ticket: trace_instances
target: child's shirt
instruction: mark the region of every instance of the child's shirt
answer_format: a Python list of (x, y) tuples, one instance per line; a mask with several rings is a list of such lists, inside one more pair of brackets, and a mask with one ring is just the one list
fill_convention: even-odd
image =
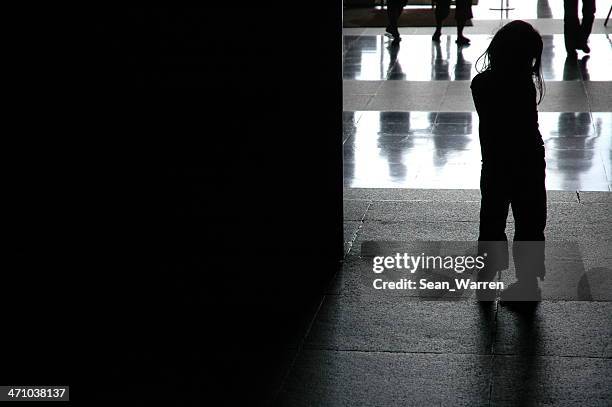
[(524, 158), (534, 157), (543, 153), (543, 140), (538, 128), (538, 117), (535, 86), (530, 77), (519, 80), (502, 77), (489, 70), (478, 74), (473, 78), (471, 86), (474, 103), (479, 116), (479, 135), (483, 165), (498, 166), (520, 166)]

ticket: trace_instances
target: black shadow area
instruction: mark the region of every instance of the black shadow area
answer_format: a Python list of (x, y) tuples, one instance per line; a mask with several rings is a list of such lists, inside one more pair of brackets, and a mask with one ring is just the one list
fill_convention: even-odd
[[(325, 13), (304, 13), (298, 5), (282, 6), (292, 23), (266, 6), (224, 6), (207, 4), (196, 7), (148, 7), (106, 6), (80, 13), (88, 28), (81, 45), (71, 49), (71, 57), (81, 59), (77, 65), (57, 58), (52, 61), (74, 77), (80, 96), (66, 105), (48, 103), (46, 109), (62, 115), (63, 128), (54, 124), (44, 135), (59, 134), (70, 126), (72, 140), (68, 149), (50, 142), (43, 161), (28, 156), (29, 143), (22, 142), (12, 160), (29, 171), (16, 170), (13, 181), (20, 195), (15, 217), (26, 225), (15, 237), (19, 269), (12, 276), (12, 309), (20, 316), (42, 314), (56, 301), (65, 301), (72, 321), (69, 327), (48, 323), (43, 334), (33, 327), (11, 336), (16, 352), (2, 363), (18, 383), (85, 380), (91, 384), (71, 388), (73, 400), (165, 401), (169, 404), (260, 405), (270, 398), (304, 332), (322, 287), (333, 274), (343, 251), (342, 224), (342, 132), (341, 5), (327, 8)], [(41, 354), (53, 349), (52, 343), (61, 343), (87, 367), (75, 376), (76, 369), (31, 356), (26, 364), (17, 353), (38, 344)], [(56, 202), (55, 223), (71, 229), (70, 241), (46, 231), (42, 242), (38, 239), (41, 226), (30, 214), (46, 202)], [(69, 195), (59, 194), (45, 177), (45, 190), (31, 188), (61, 161), (70, 177)], [(59, 268), (78, 257), (76, 270), (60, 282), (50, 278), (49, 267)], [(67, 297), (42, 293), (46, 288), (64, 286)], [(51, 261), (37, 250), (44, 246), (54, 255)], [(25, 281), (35, 282), (35, 289), (22, 286)]]

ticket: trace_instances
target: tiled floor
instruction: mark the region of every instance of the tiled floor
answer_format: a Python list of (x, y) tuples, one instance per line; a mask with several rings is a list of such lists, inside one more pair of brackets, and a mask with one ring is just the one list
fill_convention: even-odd
[[(345, 186), (351, 187), (392, 188), (461, 188), (475, 189), (479, 188), (480, 160), (480, 146), (478, 138), (478, 115), (474, 112), (400, 112), (359, 111), (344, 113), (344, 168)], [(539, 116), (540, 129), (545, 143), (547, 164), (547, 189), (552, 190), (581, 190), (608, 191), (612, 183), (612, 112), (541, 112)]]
[[(607, 247), (612, 243), (612, 225), (601, 220), (612, 217), (612, 194), (605, 192), (578, 192), (554, 191), (549, 193), (550, 225), (547, 232), (548, 245), (558, 258), (547, 264), (546, 277), (539, 282), (543, 299), (535, 309), (517, 309), (499, 302), (485, 304), (476, 302), (472, 294), (450, 301), (433, 301), (419, 295), (402, 291), (384, 292), (373, 290), (371, 261), (363, 255), (361, 244), (378, 241), (449, 240), (469, 240), (477, 237), (479, 190), (436, 190), (361, 188), (345, 188), (345, 221), (347, 255), (342, 269), (328, 288), (318, 313), (300, 346), (300, 351), (276, 401), (282, 406), (430, 406), (447, 405), (486, 406), (569, 405), (608, 406), (612, 397), (612, 257)], [(576, 249), (577, 261), (568, 267), (550, 267), (550, 263), (568, 258), (567, 247)], [(511, 273), (503, 272), (502, 278), (508, 285), (515, 280)]]
[[(489, 34), (471, 34), (472, 44), (468, 47), (459, 47), (454, 43), (455, 35), (444, 35), (440, 44), (432, 42), (428, 34), (404, 35), (399, 47), (391, 45), (383, 34), (344, 35), (344, 154), (345, 186), (357, 187), (418, 188), (478, 188), (480, 161), (478, 119), (471, 95), (470, 82), (478, 70), (478, 59), (492, 38)], [(544, 45), (542, 71), (546, 87), (545, 97), (538, 107), (541, 132), (546, 143), (547, 161), (547, 189), (552, 190), (580, 190), (609, 191), (612, 187), (612, 68), (612, 36), (609, 32), (590, 35), (591, 55), (581, 54), (577, 60), (566, 57), (562, 32), (543, 35)], [(551, 20), (535, 20), (539, 26)]]
[[(453, 81), (469, 81), (477, 72), (477, 58), (484, 53), (491, 39), (491, 35), (482, 34), (470, 35), (471, 45), (467, 47), (458, 47), (455, 43), (456, 36), (450, 30), (442, 39), (440, 43), (433, 42), (428, 35), (405, 36), (399, 47), (390, 46), (388, 38), (383, 35), (363, 35), (359, 36), (345, 35), (344, 62), (344, 79), (364, 80)], [(544, 79), (548, 81), (588, 80), (599, 81), (612, 81), (612, 51), (612, 34), (593, 34), (590, 38), (591, 53), (588, 57), (583, 54), (578, 64), (566, 59), (563, 34), (543, 35), (544, 49), (542, 60), (542, 70)]]

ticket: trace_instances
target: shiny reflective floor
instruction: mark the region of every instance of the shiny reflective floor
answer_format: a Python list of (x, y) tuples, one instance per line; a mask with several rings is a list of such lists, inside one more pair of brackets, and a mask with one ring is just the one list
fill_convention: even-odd
[[(476, 60), (484, 52), (491, 40), (491, 35), (469, 35), (472, 42), (469, 47), (460, 47), (455, 44), (456, 35), (443, 35), (441, 43), (434, 43), (428, 35), (404, 35), (399, 47), (391, 47), (388, 39), (383, 35), (344, 36), (344, 54), (343, 75), (344, 79), (364, 80), (404, 80), (419, 81), (442, 80), (471, 80), (476, 73)], [(563, 35), (543, 35), (544, 47), (542, 59), (542, 71), (545, 80), (558, 81), (588, 80), (593, 81), (612, 81), (612, 34), (591, 34), (589, 42), (591, 50), (590, 55), (580, 53), (578, 62), (566, 59)]]
[[(344, 113), (344, 181), (346, 187), (478, 189), (479, 185), (480, 161), (480, 147), (478, 137), (478, 115), (473, 112), (386, 112), (362, 111)], [(612, 112), (591, 113), (587, 112), (541, 112), (539, 116), (540, 129), (546, 145), (547, 175), (546, 181), (548, 190), (612, 191)]]
[[(343, 74), (344, 80), (344, 178), (346, 187), (380, 188), (479, 189), (480, 149), (478, 135), (478, 117), (473, 106), (469, 84), (480, 68), (477, 61), (489, 44), (493, 33), (509, 19), (531, 19), (532, 24), (543, 32), (542, 72), (548, 90), (539, 108), (539, 125), (545, 142), (547, 161), (547, 188), (551, 190), (612, 191), (612, 31), (599, 20), (595, 20), (594, 31), (589, 38), (590, 54), (579, 52), (577, 59), (567, 58), (563, 33), (563, 0), (529, 2), (510, 0), (509, 17), (496, 15), (489, 8), (500, 7), (500, 0), (481, 0), (474, 8), (474, 26), (466, 28), (472, 44), (466, 47), (457, 46), (454, 27), (444, 27), (440, 44), (431, 41), (430, 27), (404, 28), (399, 46), (392, 46), (379, 28), (349, 29), (344, 34)], [(598, 0), (596, 17), (605, 18), (610, 5)]]

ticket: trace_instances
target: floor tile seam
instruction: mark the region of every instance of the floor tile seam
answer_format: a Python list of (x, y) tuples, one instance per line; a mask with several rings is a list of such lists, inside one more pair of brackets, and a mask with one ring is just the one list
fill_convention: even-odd
[(489, 387), (488, 404), (490, 405), (491, 403), (493, 391), (494, 377), (495, 347), (497, 336), (498, 321), (499, 309), (500, 303), (496, 299), (494, 303), (495, 305), (494, 309), (493, 322), (493, 328), (491, 331), (491, 346), (489, 351), (492, 355), (490, 367), (489, 372)]
[[(416, 187), (408, 186), (399, 186), (395, 187), (383, 186), (358, 186), (354, 187), (349, 185), (350, 184), (345, 184), (344, 188), (376, 189), (393, 189), (397, 190), (408, 189), (412, 190), (435, 191), (442, 189), (447, 190), (459, 191), (470, 190), (476, 190), (476, 188), (451, 188), (447, 185), (443, 187), (437, 185), (433, 187), (425, 187), (421, 185)], [(576, 192), (577, 190), (573, 188), (564, 188), (553, 187), (545, 189), (549, 192)], [(612, 192), (612, 191), (608, 190), (592, 189), (581, 189), (580, 192), (585, 192), (608, 193)], [(606, 201), (596, 201), (596, 203), (609, 203)], [(566, 202), (564, 201), (548, 201), (551, 202)], [(411, 178), (412, 182), (415, 180)]]
[[(361, 300), (365, 300), (385, 298), (404, 299), (406, 303), (434, 303), (438, 302), (443, 303), (468, 303), (472, 305), (479, 303), (479, 301), (469, 298), (463, 300), (460, 296), (456, 299), (449, 299), (445, 300), (441, 299), (434, 299), (428, 300), (427, 297), (422, 297), (398, 294), (389, 295), (384, 293), (372, 294), (374, 293), (365, 293), (359, 292), (358, 294), (347, 292), (325, 292), (326, 297), (335, 298), (353, 298), (359, 302), (366, 302)], [(612, 300), (583, 300), (561, 299), (544, 299), (539, 302), (542, 303), (548, 304), (565, 303), (578, 303), (585, 304), (589, 303), (600, 304), (612, 304)], [(356, 256), (351, 259), (367, 259), (360, 256)], [(380, 301), (371, 301), (374, 303), (380, 303)], [(506, 309), (505, 312), (513, 312), (510, 310)], [(506, 307), (501, 304), (502, 310)]]
[[(599, 158), (600, 163), (604, 170), (604, 176), (606, 180), (609, 184), (612, 180), (608, 175), (608, 171), (606, 161), (607, 161), (604, 155), (604, 151), (604, 150), (598, 149), (597, 150), (593, 150), (594, 155)], [(611, 151), (609, 150), (605, 150), (607, 152)], [(588, 150), (583, 150), (586, 151), (590, 151)]]
[[(372, 203), (381, 202), (428, 202), (449, 203), (479, 203), (481, 200), (449, 200), (427, 199), (371, 199)], [(345, 199), (348, 200), (355, 200), (364, 201), (359, 199)]]
[[(549, 113), (553, 114), (570, 113), (579, 113), (600, 114), (602, 113), (611, 115), (612, 111), (548, 111), (539, 111), (539, 113)], [(408, 112), (423, 113), (434, 113), (438, 114), (443, 113), (464, 113), (462, 112), (439, 110), (415, 110)], [(431, 125), (438, 124), (461, 125), (469, 124), (464, 122), (435, 122)], [(343, 113), (351, 113), (364, 112), (363, 110), (343, 110)], [(390, 110), (378, 110), (380, 112), (391, 113), (396, 111)], [(407, 111), (405, 110), (398, 110), (397, 112), (404, 113)], [(370, 110), (367, 112), (372, 112), (377, 110)], [(403, 123), (401, 122), (393, 122), (396, 123)], [(349, 96), (353, 96), (350, 93)]]
[(342, 353), (386, 354), (411, 355), (461, 355), (468, 356), (497, 357), (520, 358), (530, 357), (545, 358), (570, 359), (588, 359), (605, 361), (612, 360), (612, 357), (606, 356), (572, 355), (539, 354), (523, 353), (486, 353), (472, 352), (420, 351), (389, 350), (381, 349), (364, 349), (346, 348), (346, 349), (326, 347), (319, 347), (306, 345), (302, 350), (309, 351), (320, 351)]
[(479, 223), (479, 219), (469, 220), (423, 220), (419, 219), (397, 220), (393, 220), (381, 219), (369, 218), (364, 220), (364, 222), (374, 222), (397, 223), (409, 223), (413, 222), (428, 223), (442, 223), (446, 224), (451, 223), (457, 223), (461, 224), (468, 223)]
[(610, 168), (610, 164), (607, 164), (605, 159), (603, 155), (604, 153), (604, 151), (599, 150), (598, 152), (601, 160), (603, 164), (604, 168), (604, 172), (606, 176), (606, 178), (609, 183), (612, 182), (612, 179), (608, 178), (608, 173), (611, 173), (612, 175), (612, 168)]
[[(343, 187), (346, 189), (373, 190), (401, 190), (408, 189), (406, 190), (433, 191), (479, 191), (479, 188), (419, 188), (397, 187)], [(562, 190), (558, 189), (550, 189), (550, 188), (546, 191), (555, 192), (577, 192), (575, 193), (584, 192), (609, 193), (609, 191), (593, 191), (587, 190), (565, 189)], [(595, 201), (589, 203), (610, 203), (607, 201)], [(555, 202), (568, 202), (566, 201), (552, 201)]]
[[(473, 223), (480, 223), (479, 219), (467, 220), (430, 220), (412, 219), (402, 220), (380, 219), (375, 219), (369, 218), (364, 220), (364, 222), (376, 222), (390, 224), (399, 224), (415, 222), (426, 223), (440, 223), (451, 224), (458, 223), (456, 224)], [(573, 224), (584, 224), (586, 223), (580, 220), (568, 219), (563, 219), (562, 222), (566, 224), (568, 223)], [(589, 222), (585, 224), (595, 225), (599, 225), (601, 222)], [(515, 223), (514, 220), (509, 217), (506, 223)], [(551, 221), (549, 216), (548, 221), (550, 225)], [(605, 191), (596, 191), (599, 192), (607, 192)], [(563, 203), (568, 203), (566, 202), (560, 202)]]
[[(301, 353), (306, 343), (306, 340), (318, 315), (327, 296), (324, 292), (321, 296), (317, 309), (314, 314), (311, 318), (305, 333), (298, 343), (298, 346), (289, 365), (285, 371), (280, 383), (277, 388), (272, 397), (272, 404), (274, 404), (280, 395), (288, 379), (296, 364), (298, 357)], [(336, 274), (339, 272), (337, 270)]]
[[(384, 83), (420, 84), (428, 83), (441, 84), (446, 84), (447, 86), (452, 83), (466, 84), (471, 82), (473, 78), (468, 80), (433, 80), (429, 79), (425, 80), (400, 80), (378, 79), (347, 79), (342, 79), (343, 83), (346, 82), (378, 82), (376, 90), (376, 93), (343, 93), (343, 95), (353, 95), (370, 96), (368, 95), (379, 96), (381, 88)], [(582, 91), (586, 98), (588, 98), (588, 93), (584, 84), (586, 82), (593, 84), (596, 83), (608, 83), (612, 81), (586, 81), (579, 79), (575, 80), (546, 80), (544, 84), (570, 84), (580, 82)], [(609, 111), (593, 111), (590, 109), (581, 113), (609, 113)], [(550, 113), (563, 113), (569, 111), (553, 111)], [(435, 112), (446, 112), (443, 110), (439, 110)], [(445, 91), (449, 90), (446, 86)], [(546, 94), (545, 96), (543, 100), (545, 100)]]
[(352, 249), (353, 245), (357, 239), (357, 237), (362, 228), (364, 224), (367, 213), (370, 208), (372, 204), (371, 200), (368, 200), (368, 205), (365, 210), (359, 221), (358, 219), (359, 225), (353, 234), (350, 241), (348, 242), (350, 246), (349, 245), (349, 250), (347, 251), (343, 257), (343, 259), (346, 259), (349, 255)]
[[(554, 200), (548, 199), (548, 204), (594, 204), (599, 205), (610, 204), (610, 201), (603, 201), (583, 202), (579, 201), (579, 193), (582, 192), (610, 193), (610, 191), (588, 191), (566, 190), (555, 190), (547, 189), (548, 192), (561, 192), (574, 193), (574, 199), (570, 201), (568, 200)], [(481, 203), (480, 199), (476, 200), (455, 201), (451, 200), (430, 200), (408, 199), (374, 199), (372, 203), (429, 203), (436, 202), (441, 204), (454, 203)], [(363, 202), (365, 199), (351, 199), (347, 201), (358, 201)], [(431, 190), (436, 190), (436, 188), (432, 188)]]
[(523, 352), (513, 353), (505, 353), (495, 352), (491, 355), (501, 357), (541, 357), (556, 358), (571, 359), (584, 359), (607, 360), (612, 360), (612, 356), (596, 356), (588, 355), (566, 354), (553, 354), (545, 353), (547, 354), (535, 353), (527, 353)]
[(384, 350), (378, 349), (374, 350), (352, 349), (339, 349), (335, 348), (313, 347), (308, 347), (308, 346), (303, 349), (309, 351), (324, 351), (328, 352), (349, 353), (379, 354), (386, 354), (409, 355), (455, 355), (476, 356), (491, 357), (495, 355), (482, 353), (464, 352), (444, 352), (424, 351), (420, 352), (395, 350)]
[(591, 124), (594, 129), (594, 123), (592, 115), (593, 110), (593, 106), (590, 93), (589, 93), (585, 84), (585, 82), (582, 78), (582, 72), (580, 73), (581, 79), (581, 88), (583, 92), (583, 94), (587, 102), (587, 107), (588, 105), (589, 112), (591, 119)]
[[(389, 134), (391, 133), (371, 133), (364, 136), (372, 138), (385, 137), (394, 139), (382, 142), (387, 146), (402, 149), (410, 148), (403, 145), (406, 138), (419, 141), (430, 140), (434, 137), (446, 138), (450, 140), (457, 137), (465, 137), (466, 135), (457, 134), (453, 135), (442, 135), (435, 133), (421, 133), (417, 134), (403, 133)], [(609, 148), (601, 146), (599, 147), (575, 148), (567, 147), (569, 148), (546, 147), (546, 151), (584, 151), (601, 153), (605, 153), (609, 152)], [(473, 147), (459, 148), (445, 147), (425, 146), (424, 151), (447, 151), (476, 152), (480, 152), (480, 147)], [(352, 159), (343, 161), (347, 163), (353, 163), (358, 160)], [(477, 141), (477, 137), (471, 137), (469, 141)], [(475, 161), (470, 165), (478, 165), (481, 161)], [(351, 147), (351, 144), (344, 144), (348, 147)], [(468, 189), (477, 189), (475, 188), (465, 188)], [(448, 188), (439, 188), (442, 189), (450, 189)], [(559, 161), (557, 158), (555, 162)]]
[[(439, 113), (442, 111), (423, 110), (405, 109), (397, 108), (397, 107), (390, 109), (368, 109), (366, 105), (361, 111), (370, 112), (391, 113), (395, 112), (424, 113)], [(467, 108), (462, 110), (447, 111), (443, 111), (443, 113), (476, 113), (476, 109), (472, 109), (468, 110)], [(461, 123), (443, 123), (446, 124), (463, 124)]]
[[(363, 37), (376, 37), (384, 35), (384, 27), (343, 27), (342, 36), (357, 37), (356, 39)], [(402, 27), (398, 27), (401, 36), (409, 37), (412, 36), (431, 36), (431, 32), (436, 29), (434, 26), (430, 27), (418, 26), (420, 27)], [(607, 32), (592, 32), (589, 37), (598, 36), (605, 36), (612, 33), (612, 28), (606, 28)], [(478, 37), (490, 37), (492, 33), (478, 32), (471, 32), (471, 36)], [(563, 30), (559, 32), (546, 32), (541, 35), (545, 36), (564, 36)], [(365, 28), (360, 34), (355, 34), (343, 31), (346, 29), (355, 29), (358, 28)], [(496, 23), (500, 20), (475, 20), (480, 22), (484, 22), (484, 25)], [(465, 26), (466, 30), (471, 31), (479, 31), (480, 29), (475, 26)], [(594, 21), (593, 28), (599, 22), (603, 23), (606, 18), (596, 18)], [(446, 33), (443, 32), (443, 35), (447, 35), (453, 37), (457, 36), (456, 32)], [(559, 24), (563, 25), (563, 19), (550, 19)], [(419, 29), (417, 31), (413, 31), (410, 33), (404, 33), (401, 31), (406, 31), (413, 28)], [(376, 33), (367, 33), (365, 29), (376, 30)], [(525, 22), (534, 21), (539, 19), (524, 19)], [(442, 30), (454, 27), (446, 26)], [(426, 30), (430, 29), (428, 33)]]
[[(393, 219), (369, 218), (364, 220), (364, 222), (375, 222), (388, 224), (423, 223), (432, 223), (457, 224), (476, 223), (480, 223), (480, 219), (460, 220), (436, 220), (414, 219), (399, 220)], [(557, 221), (565, 224), (569, 224), (574, 227), (578, 225), (600, 225), (600, 222), (584, 222), (583, 220), (571, 219), (560, 219)], [(514, 219), (508, 216), (507, 224), (515, 224)], [(553, 222), (549, 215), (548, 220), (549, 227)], [(557, 242), (557, 240), (551, 240), (551, 242)], [(565, 242), (567, 240), (560, 240), (561, 242)], [(573, 242), (577, 240), (569, 240)], [(561, 203), (567, 203), (566, 201)]]
[(356, 241), (358, 233), (361, 231), (366, 221), (367, 215), (369, 211), (373, 204), (372, 200), (371, 199), (368, 203), (368, 205), (365, 210), (361, 218), (359, 227), (356, 232), (355, 235), (355, 241)]

